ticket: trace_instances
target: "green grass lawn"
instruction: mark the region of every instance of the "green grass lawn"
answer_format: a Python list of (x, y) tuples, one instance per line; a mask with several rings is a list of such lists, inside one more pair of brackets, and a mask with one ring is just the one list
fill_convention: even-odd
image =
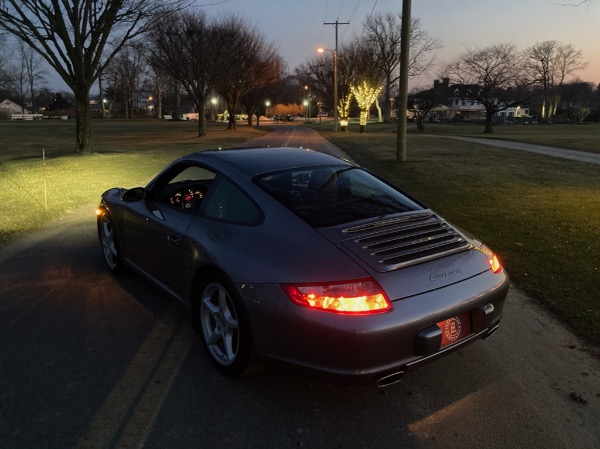
[(241, 126), (235, 131), (225, 130), (226, 123), (209, 123), (209, 135), (204, 138), (197, 138), (197, 124), (192, 122), (176, 122), (152, 120), (142, 121), (94, 121), (95, 154), (77, 155), (73, 154), (75, 130), (74, 121), (66, 121), (12, 122), (0, 121), (0, 247), (20, 237), (23, 233), (39, 227), (50, 220), (57, 218), (85, 204), (92, 204), (98, 201), (101, 193), (112, 186), (130, 187), (146, 184), (154, 175), (177, 157), (196, 151), (226, 147), (241, 143), (265, 132)]
[[(451, 221), (485, 240), (499, 255), (513, 280), (528, 293), (551, 309), (578, 334), (594, 345), (600, 344), (600, 167), (587, 164), (447, 139), (446, 135), (464, 135), (517, 140), (578, 149), (578, 141), (591, 152), (600, 149), (600, 125), (540, 125), (497, 128), (492, 137), (482, 134), (483, 127), (478, 125), (427, 125), (424, 133), (412, 129), (408, 136), (408, 161), (401, 164), (395, 162), (395, 125), (368, 124), (366, 134), (359, 134), (353, 123), (348, 133), (333, 133), (331, 123), (322, 123), (323, 134), (343, 149), (354, 159), (405, 189)], [(78, 156), (73, 154), (74, 122), (0, 122), (0, 247), (27, 232), (84, 205), (94, 206), (103, 190), (114, 186), (131, 187), (144, 184), (169, 162), (181, 155), (210, 148), (229, 147), (266, 132), (241, 126), (237, 131), (226, 131), (224, 123), (210, 124), (207, 138), (197, 138), (196, 124), (189, 122), (107, 120), (94, 123), (95, 155)], [(42, 160), (42, 149), (48, 158)]]

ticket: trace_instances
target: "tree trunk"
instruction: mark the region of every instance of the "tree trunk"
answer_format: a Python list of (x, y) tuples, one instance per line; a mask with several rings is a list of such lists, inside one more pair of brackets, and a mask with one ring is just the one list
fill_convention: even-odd
[[(379, 103), (378, 98), (376, 98), (375, 102), (376, 108), (378, 112), (378, 122), (380, 122), (380, 123), (384, 121), (382, 114), (382, 109)], [(385, 105), (385, 102), (384, 103)]]
[(81, 154), (88, 153), (93, 153), (92, 140), (92, 128), (91, 117), (89, 107), (89, 89), (82, 88), (76, 96), (76, 144), (75, 153)]
[(390, 89), (391, 83), (391, 78), (389, 74), (386, 74), (386, 82), (384, 92), (384, 98), (382, 107), (383, 113), (383, 118), (384, 122), (388, 123), (392, 121), (391, 118), (391, 88)]
[(229, 116), (228, 124), (228, 128), (226, 129), (235, 130), (236, 130), (236, 118), (234, 113), (230, 113)]
[[(198, 137), (205, 137), (207, 133), (206, 130), (206, 121), (204, 115), (205, 114), (199, 113), (198, 116)], [(203, 110), (203, 108), (201, 109), (197, 109), (199, 110)]]
[(204, 137), (207, 135), (206, 122), (206, 118), (205, 114), (207, 98), (206, 96), (199, 92), (197, 92), (194, 97), (194, 104), (195, 110), (198, 114), (198, 137)]
[(493, 122), (492, 124), (493, 111), (486, 111), (485, 127), (484, 132), (485, 133), (493, 133)]

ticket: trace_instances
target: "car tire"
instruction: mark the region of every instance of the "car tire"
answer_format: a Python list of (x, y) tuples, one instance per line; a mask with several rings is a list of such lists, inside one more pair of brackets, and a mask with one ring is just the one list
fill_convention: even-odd
[(199, 289), (200, 295), (194, 309), (195, 328), (202, 338), (210, 358), (219, 371), (229, 376), (238, 377), (250, 374), (260, 369), (260, 365), (257, 360), (245, 312), (240, 298), (235, 289), (223, 276), (215, 274)]
[(124, 268), (118, 235), (112, 218), (107, 211), (100, 216), (98, 223), (99, 238), (102, 251), (106, 264), (112, 273), (122, 273)]

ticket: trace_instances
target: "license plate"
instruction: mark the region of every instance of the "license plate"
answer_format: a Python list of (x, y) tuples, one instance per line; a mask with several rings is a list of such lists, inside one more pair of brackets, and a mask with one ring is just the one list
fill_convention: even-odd
[(442, 339), (440, 349), (453, 344), (461, 340), (471, 334), (471, 327), (470, 316), (468, 312), (467, 312), (457, 316), (453, 317), (437, 323), (437, 326), (442, 330)]

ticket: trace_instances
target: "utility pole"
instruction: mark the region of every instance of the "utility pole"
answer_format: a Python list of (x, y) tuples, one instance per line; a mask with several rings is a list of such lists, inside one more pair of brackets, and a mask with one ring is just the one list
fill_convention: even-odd
[(397, 106), (397, 117), (398, 121), (397, 132), (397, 150), (396, 157), (397, 161), (406, 161), (406, 146), (407, 128), (406, 113), (408, 94), (408, 75), (410, 39), (411, 13), (411, 0), (403, 0), (402, 16), (401, 35), (400, 72), (399, 98)]
[(338, 40), (338, 29), (340, 25), (349, 24), (349, 22), (340, 22), (337, 18), (335, 22), (324, 22), (325, 25), (335, 25), (335, 49), (333, 54), (334, 56), (334, 132), (337, 132), (338, 120), (338, 85), (337, 78)]

